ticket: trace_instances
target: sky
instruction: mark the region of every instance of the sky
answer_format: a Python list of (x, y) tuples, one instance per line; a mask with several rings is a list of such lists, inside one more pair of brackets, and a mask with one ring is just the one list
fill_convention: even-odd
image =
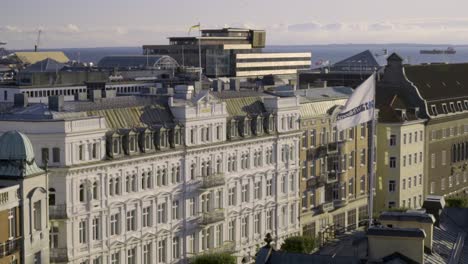
[(348, 44), (414, 43), (435, 44), (468, 44), (468, 0), (447, 0), (443, 1), (429, 0), (236, 0), (62, 0), (0, 0), (0, 42), (7, 42), (7, 48), (12, 49), (33, 48), (37, 38), (38, 29), (42, 30), (40, 48), (108, 47), (139, 46), (146, 44), (167, 44), (167, 36), (186, 36), (190, 26), (201, 22), (202, 28), (241, 27), (267, 30), (267, 45)]

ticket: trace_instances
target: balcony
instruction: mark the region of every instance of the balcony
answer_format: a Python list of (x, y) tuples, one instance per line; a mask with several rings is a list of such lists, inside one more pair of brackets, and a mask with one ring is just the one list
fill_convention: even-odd
[(325, 213), (331, 211), (335, 209), (334, 207), (334, 203), (332, 202), (327, 202), (325, 203), (324, 203), (319, 206), (319, 210), (321, 213)]
[(348, 200), (346, 199), (340, 199), (342, 200), (337, 200), (333, 201), (333, 204), (335, 208), (340, 208), (346, 206), (348, 204)]
[(67, 248), (51, 248), (50, 251), (50, 258), (51, 262), (68, 262), (68, 257)]
[(338, 172), (334, 170), (327, 172), (326, 178), (326, 182), (329, 183), (334, 183), (338, 181), (339, 172)]
[(205, 190), (211, 188), (218, 187), (216, 186), (221, 186), (225, 184), (225, 179), (224, 174), (220, 173), (212, 175), (201, 177), (200, 189)]
[(198, 221), (199, 225), (205, 226), (211, 224), (225, 220), (224, 209), (216, 209), (211, 211), (206, 212), (202, 212)]
[(67, 218), (66, 205), (67, 204), (62, 204), (60, 205), (54, 205), (49, 206), (49, 218), (52, 219), (65, 219)]
[(336, 142), (331, 142), (327, 144), (327, 154), (337, 154), (341, 152), (341, 148), (343, 144), (343, 142), (338, 141)]
[(19, 253), (21, 249), (21, 238), (15, 238), (17, 239), (7, 241), (1, 244), (0, 245), (0, 257), (2, 257), (2, 258), (6, 256), (11, 255), (15, 253)]
[(224, 241), (223, 244), (215, 248), (211, 248), (207, 250), (206, 249), (206, 253), (227, 253), (232, 254), (236, 252), (236, 245), (234, 241)]

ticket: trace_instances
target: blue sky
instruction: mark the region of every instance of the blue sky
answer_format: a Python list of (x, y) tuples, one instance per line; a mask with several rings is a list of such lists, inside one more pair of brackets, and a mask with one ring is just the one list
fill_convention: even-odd
[(442, 2), (434, 0), (394, 0), (390, 1), (368, 0), (240, 0), (236, 1), (218, 0), (83, 0), (2, 0), (0, 22), (0, 41), (8, 41), (8, 48), (32, 48), (39, 28), (43, 30), (41, 44), (42, 48), (71, 47), (137, 46), (145, 44), (166, 44), (168, 36), (186, 35), (188, 27), (199, 22), (206, 28), (229, 26), (258, 28), (267, 30), (267, 44), (319, 44), (344, 43), (429, 43), (468, 44), (468, 0), (447, 0)]

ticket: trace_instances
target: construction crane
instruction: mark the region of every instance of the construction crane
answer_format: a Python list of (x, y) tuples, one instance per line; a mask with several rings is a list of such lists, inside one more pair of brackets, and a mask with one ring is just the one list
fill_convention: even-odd
[(37, 52), (39, 47), (40, 42), (40, 38), (42, 30), (39, 29), (38, 32), (37, 40), (35, 46), (34, 51)]

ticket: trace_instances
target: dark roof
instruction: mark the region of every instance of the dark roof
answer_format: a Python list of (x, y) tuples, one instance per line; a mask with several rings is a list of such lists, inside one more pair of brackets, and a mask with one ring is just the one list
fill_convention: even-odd
[(307, 264), (314, 263), (321, 264), (319, 263), (334, 264), (342, 264), (340, 263), (347, 264), (360, 263), (359, 258), (354, 257), (330, 256), (307, 254), (294, 253), (290, 253), (283, 251), (276, 251), (266, 247), (262, 247), (257, 254), (255, 263), (258, 264)]
[(346, 71), (365, 72), (372, 71), (376, 70), (381, 67), (374, 56), (370, 50), (366, 50), (336, 63), (331, 66), (330, 69), (332, 71)]
[(406, 118), (404, 118), (398, 110), (408, 110), (407, 103), (406, 104), (405, 99), (395, 94), (387, 100), (382, 100), (384, 98), (380, 98), (381, 100), (377, 100), (377, 107), (379, 110), (379, 122), (390, 123), (399, 123), (407, 121), (411, 121), (418, 120), (418, 118), (413, 111), (406, 111)]
[(379, 218), (380, 221), (412, 221), (416, 222), (429, 223), (434, 224), (435, 220), (433, 216), (429, 214), (421, 212), (382, 212)]
[(372, 227), (367, 230), (367, 235), (374, 236), (382, 236), (403, 237), (416, 237), (425, 238), (426, 234), (425, 234), (424, 230), (417, 228), (399, 228), (377, 227)]
[(41, 61), (35, 63), (29, 66), (25, 69), (24, 68), (23, 72), (57, 72), (61, 70), (61, 69), (65, 67), (65, 64), (59, 62), (53, 59), (49, 58), (48, 58)]
[(383, 258), (382, 257), (382, 262), (385, 263), (394, 263), (411, 264), (418, 264), (418, 262), (413, 260), (410, 258), (398, 252), (395, 252), (391, 254)]
[(406, 66), (403, 68), (408, 79), (418, 88), (419, 92), (424, 99), (428, 101), (456, 98), (459, 99), (463, 97), (468, 98), (468, 63), (463, 64), (434, 64), (428, 65)]

